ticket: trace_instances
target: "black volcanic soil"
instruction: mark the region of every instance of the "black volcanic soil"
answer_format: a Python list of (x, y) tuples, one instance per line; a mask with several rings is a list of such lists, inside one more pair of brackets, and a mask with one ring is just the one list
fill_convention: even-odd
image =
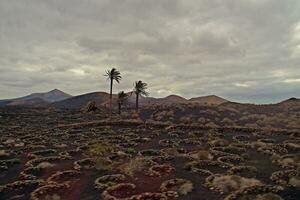
[[(214, 200), (223, 199), (235, 191), (220, 193), (205, 184), (208, 176), (194, 171), (186, 167), (191, 162), (198, 163), (197, 168), (207, 170), (213, 174), (226, 175), (233, 175), (230, 171), (231, 167), (247, 166), (255, 167), (257, 171), (255, 176), (246, 171), (237, 175), (244, 177), (250, 176), (258, 180), (263, 184), (273, 186), (279, 186), (278, 182), (269, 178), (276, 172), (286, 170), (293, 170), (294, 174), (281, 177), (284, 181), (292, 177), (299, 180), (299, 157), (300, 133), (293, 131), (273, 131), (245, 128), (211, 128), (200, 126), (194, 123), (193, 126), (175, 124), (169, 125), (145, 123), (136, 119), (121, 119), (114, 116), (110, 121), (106, 113), (82, 113), (75, 111), (56, 111), (48, 109), (8, 107), (0, 109), (0, 199), (64, 199), (68, 200), (85, 199), (92, 200), (109, 198), (105, 194), (116, 195), (117, 199), (123, 197), (128, 199), (133, 196), (148, 192), (166, 195), (166, 191), (161, 189), (164, 182), (173, 179), (183, 179), (193, 185), (184, 193), (181, 186), (166, 190), (177, 192), (178, 196), (174, 197), (169, 196), (168, 199), (175, 199)], [(299, 188), (286, 184), (281, 184), (283, 190), (276, 192), (283, 198), (289, 200), (300, 199)], [(107, 185), (101, 189), (96, 189), (94, 183), (97, 178), (114, 174), (123, 174), (125, 178), (119, 181), (109, 180), (103, 182)], [(280, 158), (288, 155), (298, 157), (298, 160), (286, 167), (280, 164)], [(195, 152), (199, 151), (211, 153), (212, 157), (203, 162), (203, 158), (197, 158), (190, 156)], [(65, 172), (69, 170), (75, 174), (52, 180), (48, 179), (58, 172)], [(256, 195), (264, 193), (263, 192), (245, 194), (244, 199), (255, 199)], [(135, 189), (128, 186), (121, 186), (117, 190), (114, 186), (121, 184), (135, 184)], [(19, 187), (15, 183), (23, 184), (24, 180), (31, 181), (31, 185)], [(58, 187), (43, 191), (42, 194), (35, 192), (54, 185)], [(98, 161), (104, 158), (110, 158), (109, 164)], [(238, 158), (243, 160), (225, 160), (226, 156)], [(162, 169), (158, 171), (151, 171), (153, 165)], [(296, 147), (287, 147), (285, 143), (293, 143)], [(201, 163), (214, 163), (213, 167), (205, 164), (199, 167)], [(222, 164), (230, 167), (226, 168), (221, 168)], [(276, 155), (279, 161), (273, 160)], [(146, 199), (157, 199), (152, 196)], [(39, 184), (32, 183), (40, 180)], [(61, 187), (62, 183), (68, 187)]]

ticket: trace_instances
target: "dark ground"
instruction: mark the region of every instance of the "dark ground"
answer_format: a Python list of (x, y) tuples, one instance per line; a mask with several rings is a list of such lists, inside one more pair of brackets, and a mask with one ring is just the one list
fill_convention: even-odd
[[(204, 183), (208, 176), (186, 167), (189, 162), (199, 163), (193, 168), (209, 170), (211, 174), (232, 175), (229, 169), (239, 166), (251, 166), (258, 170), (254, 173), (247, 170), (235, 175), (247, 178), (255, 178), (263, 184), (272, 186), (281, 185), (283, 190), (278, 192), (281, 197), (288, 200), (300, 199), (299, 184), (297, 188), (287, 184), (293, 176), (299, 182), (299, 156), (300, 134), (294, 131), (271, 131), (256, 129), (220, 128), (207, 128), (194, 123), (192, 127), (188, 125), (172, 126), (156, 123), (144, 124), (142, 120), (132, 119), (118, 119), (108, 120), (107, 115), (101, 112), (90, 114), (73, 111), (57, 111), (28, 108), (11, 108), (0, 108), (0, 199), (58, 199), (101, 199), (106, 188), (109, 193), (118, 199), (127, 198), (147, 192), (156, 193), (167, 195), (161, 187), (163, 182), (175, 178), (180, 178), (192, 184), (192, 188), (183, 193), (180, 185), (176, 187), (171, 187), (167, 190), (179, 193), (177, 199), (193, 199), (197, 200), (212, 199), (222, 199), (238, 190), (232, 187), (228, 192), (221, 193), (213, 190)], [(95, 189), (94, 181), (99, 177), (113, 174), (123, 174), (126, 178), (120, 181), (110, 180), (103, 181), (107, 186), (102, 189)], [(286, 183), (279, 183), (270, 179), (273, 172), (284, 171), (288, 174), (280, 177)], [(53, 178), (48, 178), (59, 172), (64, 172), (71, 169), (75, 174)], [(135, 185), (135, 189), (124, 187), (110, 189), (119, 183), (131, 183)], [(255, 199), (258, 194), (264, 194), (260, 191), (244, 195), (242, 199)], [(242, 159), (224, 160), (220, 157), (233, 157)], [(149, 175), (153, 166), (158, 168), (153, 175)], [(205, 158), (205, 163), (214, 163), (215, 165), (200, 165)], [(140, 199), (160, 199), (152, 197)], [(147, 116), (145, 110), (142, 119)], [(32, 180), (26, 184), (24, 180)], [(80, 161), (78, 167), (75, 161)], [(222, 169), (222, 164), (228, 167)], [(65, 182), (65, 188), (61, 184)], [(168, 199), (176, 199), (174, 196)], [(287, 157), (292, 159), (283, 160)], [(223, 186), (229, 184), (224, 182)], [(169, 167), (171, 171), (166, 171)], [(287, 166), (283, 165), (287, 162)]]

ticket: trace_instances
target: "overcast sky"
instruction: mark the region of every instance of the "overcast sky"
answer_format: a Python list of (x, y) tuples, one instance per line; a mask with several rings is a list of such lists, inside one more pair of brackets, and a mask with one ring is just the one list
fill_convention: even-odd
[(96, 91), (108, 91), (108, 83), (103, 75), (108, 68), (115, 67), (121, 71), (123, 78), (122, 83), (115, 87), (115, 91), (130, 90), (135, 80), (141, 80), (148, 83), (151, 96), (162, 97), (171, 94), (178, 94), (187, 98), (212, 94), (219, 95), (233, 101), (264, 103), (274, 102), (291, 97), (300, 97), (300, 0), (83, 0), (0, 0), (0, 99), (21, 96), (34, 92), (42, 92), (57, 88), (73, 95)]

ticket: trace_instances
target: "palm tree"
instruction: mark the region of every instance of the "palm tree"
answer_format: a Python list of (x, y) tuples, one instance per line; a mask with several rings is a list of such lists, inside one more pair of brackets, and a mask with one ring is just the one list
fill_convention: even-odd
[(138, 108), (139, 104), (138, 103), (140, 94), (141, 95), (148, 96), (148, 94), (150, 93), (146, 92), (147, 87), (147, 83), (143, 83), (142, 81), (136, 81), (134, 87), (134, 91), (136, 95), (136, 110), (138, 113)]
[(114, 79), (118, 84), (122, 78), (120, 73), (117, 69), (113, 68), (110, 70), (106, 70), (106, 72), (105, 76), (107, 76), (107, 80), (110, 80), (110, 115), (112, 112), (112, 97), (113, 83)]
[(128, 98), (128, 94), (127, 94), (123, 91), (122, 91), (118, 93), (118, 106), (119, 114), (121, 114), (121, 108), (124, 103), (127, 99)]

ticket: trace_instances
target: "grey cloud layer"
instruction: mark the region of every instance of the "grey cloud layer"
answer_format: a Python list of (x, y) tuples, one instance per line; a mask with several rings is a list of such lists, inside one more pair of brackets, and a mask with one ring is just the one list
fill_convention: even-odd
[(188, 97), (212, 94), (220, 95), (235, 100), (260, 103), (277, 101), (292, 96), (300, 97), (300, 12), (300, 2), (296, 0), (225, 0), (105, 0), (21, 0), (0, 0), (0, 98), (5, 98), (23, 95), (35, 91), (46, 91), (56, 87), (74, 94), (78, 94), (98, 90), (107, 90), (107, 84), (103, 76), (104, 70), (110, 66), (117, 66), (125, 76), (122, 84), (117, 86), (116, 90), (129, 90), (136, 79), (148, 82), (151, 96), (163, 96), (173, 93)]

